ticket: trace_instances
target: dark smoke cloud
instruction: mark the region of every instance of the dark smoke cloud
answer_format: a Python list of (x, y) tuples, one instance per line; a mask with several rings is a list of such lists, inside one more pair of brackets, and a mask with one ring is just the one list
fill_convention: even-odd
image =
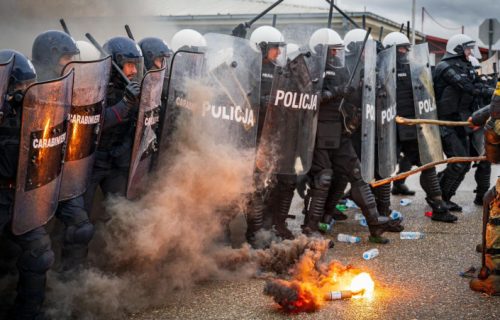
[[(48, 308), (50, 316), (56, 319), (75, 317), (79, 319), (119, 319), (131, 312), (136, 312), (151, 306), (162, 304), (174, 290), (190, 288), (201, 281), (212, 279), (238, 279), (250, 277), (258, 270), (262, 273), (284, 274), (297, 262), (304, 251), (326, 252), (328, 245), (327, 241), (309, 239), (303, 236), (295, 240), (272, 245), (268, 250), (253, 250), (245, 244), (240, 250), (222, 246), (217, 242), (221, 235), (221, 224), (236, 214), (243, 212), (247, 201), (245, 196), (252, 192), (253, 153), (242, 151), (230, 146), (219, 144), (213, 131), (214, 127), (208, 126), (197, 117), (187, 113), (181, 116), (167, 166), (158, 172), (156, 182), (152, 183), (149, 192), (140, 200), (132, 202), (122, 198), (112, 198), (105, 204), (112, 219), (97, 231), (103, 243), (93, 255), (94, 262), (102, 271), (92, 269), (77, 275), (66, 277), (68, 281), (62, 282), (53, 274), (49, 280)], [(198, 84), (190, 88), (190, 101), (197, 106), (201, 106), (201, 101), (210, 96), (210, 91)]]

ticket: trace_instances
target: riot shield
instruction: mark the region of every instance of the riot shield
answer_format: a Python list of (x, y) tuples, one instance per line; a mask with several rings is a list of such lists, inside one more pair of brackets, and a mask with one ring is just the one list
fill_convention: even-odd
[[(419, 119), (430, 119), (437, 120), (437, 111), (432, 76), (430, 68), (428, 45), (426, 42), (418, 45), (414, 45), (410, 53), (410, 68), (415, 110), (415, 117)], [(443, 153), (440, 134), (439, 127), (433, 125), (424, 124), (416, 126), (418, 139), (420, 160), (423, 165), (435, 161), (443, 160)]]
[(497, 75), (498, 73), (498, 67), (499, 69), (498, 63), (499, 61), (498, 52), (495, 52), (490, 58), (486, 60), (481, 62), (481, 74), (488, 75)]
[(155, 167), (162, 162), (162, 159), (173, 142), (172, 138), (177, 126), (177, 120), (180, 115), (189, 111), (194, 102), (189, 99), (189, 92), (193, 82), (201, 79), (203, 71), (204, 54), (180, 50), (173, 55), (171, 62), (170, 74), (168, 81), (168, 87), (165, 91), (167, 92), (166, 105), (160, 116), (159, 138), (159, 149), (153, 160), (153, 166)]
[(377, 56), (377, 92), (376, 113), (377, 131), (378, 153), (378, 173), (381, 178), (385, 178), (391, 176), (395, 171), (397, 162), (396, 143), (396, 127), (395, 118), (397, 113), (396, 106), (396, 49), (393, 45), (392, 47), (379, 52)]
[(95, 157), (95, 152), (99, 139), (100, 128), (102, 125), (107, 91), (111, 68), (111, 56), (100, 60), (86, 62), (80, 61), (72, 62), (65, 66), (63, 74), (72, 69), (75, 71), (71, 109), (68, 115), (68, 135), (66, 145), (66, 152), (59, 197), (60, 201), (71, 199), (81, 195), (85, 192), (89, 184)]
[(30, 86), (26, 91), (23, 102), (19, 158), (16, 181), (16, 189), (13, 212), (12, 230), (15, 235), (20, 235), (43, 225), (53, 216), (58, 204), (62, 169), (67, 133), (67, 116), (71, 107), (72, 90), (74, 77), (74, 73), (72, 69), (64, 77), (46, 82), (36, 83)]
[(276, 68), (271, 93), (271, 98), (269, 102), (258, 148), (256, 165), (261, 171), (282, 174), (302, 174), (308, 171), (311, 165), (315, 139), (319, 102), (318, 94), (313, 85), (311, 76), (302, 53), (293, 60), (288, 62), (284, 68)]
[[(221, 34), (209, 33), (204, 35), (207, 42), (205, 75), (203, 82), (209, 92), (202, 103), (201, 117), (197, 120), (218, 144), (224, 144), (236, 149), (248, 152), (254, 158), (255, 152), (260, 96), (260, 87), (261, 65), (262, 58), (260, 50), (248, 40)], [(249, 171), (254, 169), (250, 166)]]
[(126, 198), (130, 199), (134, 199), (138, 197), (145, 188), (148, 182), (149, 173), (152, 168), (152, 162), (153, 156), (158, 150), (158, 141), (159, 123), (161, 108), (161, 102), (165, 73), (165, 66), (164, 68), (147, 72), (142, 81), (141, 88), (140, 102), (138, 112), (130, 165), (129, 170)]
[(9, 81), (11, 72), (14, 62), (14, 58), (12, 58), (8, 61), (0, 64), (0, 122), (2, 119), (4, 111), (5, 95), (6, 95)]
[(368, 40), (366, 44), (364, 53), (362, 57), (363, 61), (363, 80), (361, 81), (362, 89), (362, 110), (361, 133), (361, 158), (360, 160), (363, 165), (361, 167), (361, 173), (364, 181), (370, 182), (374, 179), (375, 157), (375, 142), (376, 132), (375, 111), (376, 89), (376, 65), (377, 61), (376, 44), (373, 40)]

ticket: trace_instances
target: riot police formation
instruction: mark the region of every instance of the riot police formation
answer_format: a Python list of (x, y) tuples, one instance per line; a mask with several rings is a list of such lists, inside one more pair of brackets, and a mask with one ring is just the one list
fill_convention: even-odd
[[(361, 209), (367, 221), (372, 239), (376, 241), (380, 240), (382, 234), (387, 231), (399, 232), (403, 230), (399, 220), (392, 221), (388, 218), (379, 215), (374, 197), (368, 184), (362, 179), (359, 159), (352, 145), (352, 141), (346, 127), (352, 124), (345, 114), (341, 113), (339, 109), (343, 99), (347, 98), (354, 92), (348, 84), (349, 72), (345, 66), (342, 52), (344, 48), (341, 38), (332, 29), (318, 43), (328, 47), (327, 61), (317, 128), (316, 142), (310, 174), (312, 178), (311, 197), (305, 223), (303, 229), (306, 234), (311, 234), (318, 231), (318, 224), (324, 216), (325, 206), (332, 180), (339, 175), (346, 176), (351, 185), (351, 197)], [(355, 106), (346, 101), (345, 106), (350, 109), (348, 114), (355, 115), (357, 111)]]
[(143, 65), (143, 56), (139, 47), (133, 40), (123, 37), (114, 37), (107, 41), (102, 48), (111, 55), (113, 60), (123, 72), (127, 79), (123, 78), (116, 70), (112, 70), (107, 94), (102, 131), (96, 154), (96, 158), (93, 169), (90, 184), (84, 196), (86, 209), (90, 211), (96, 188), (100, 187), (105, 196), (112, 194), (125, 196), (126, 191), (134, 132), (134, 121), (139, 103), (140, 91), (140, 86), (138, 82), (142, 79)]
[[(413, 92), (415, 87), (420, 87), (412, 83), (416, 77), (412, 77), (410, 66), (412, 62), (410, 56), (411, 44), (408, 38), (403, 34), (398, 32), (394, 32), (389, 34), (384, 38), (383, 43), (384, 47), (396, 46), (397, 54), (397, 114), (404, 117), (411, 118), (415, 118), (416, 112), (414, 106), (425, 103), (432, 98), (428, 97), (423, 101), (416, 101), (417, 95)], [(449, 222), (453, 222), (457, 220), (456, 216), (452, 215), (443, 201), (441, 195), (441, 191), (435, 169), (431, 168), (422, 172), (420, 176), (420, 183), (426, 194), (426, 200), (432, 209), (432, 219), (438, 221)], [(398, 125), (397, 129), (398, 143), (398, 147), (401, 152), (412, 165), (422, 166), (422, 162), (420, 158), (419, 145), (419, 141), (417, 135), (417, 128), (413, 126), (408, 126)], [(421, 146), (422, 153), (428, 152)], [(440, 148), (439, 145), (431, 148)], [(420, 113), (426, 112), (419, 109)], [(424, 143), (421, 140), (420, 144)]]
[[(16, 300), (12, 318), (19, 319), (32, 319), (40, 315), (45, 296), (46, 274), (54, 261), (54, 253), (51, 248), (51, 240), (44, 226), (47, 221), (54, 213), (58, 195), (55, 187), (60, 181), (60, 166), (62, 162), (62, 154), (63, 139), (37, 135), (32, 131), (41, 123), (36, 120), (46, 122), (54, 119), (59, 124), (65, 121), (64, 109), (69, 106), (68, 99), (50, 91), (58, 87), (65, 96), (71, 92), (72, 77), (68, 75), (66, 79), (49, 83), (34, 85), (36, 78), (36, 72), (30, 61), (20, 53), (12, 50), (1, 50), (0, 57), (2, 62), (1, 81), (8, 81), (5, 104), (0, 122), (0, 224), (0, 229), (3, 236), (2, 240), (9, 239), (21, 249), (13, 256), (17, 258), (17, 269), (19, 275)], [(34, 166), (28, 162), (28, 155), (19, 148), (31, 142), (35, 143), (30, 150), (33, 155), (43, 152), (53, 157), (34, 158)], [(35, 203), (29, 200), (33, 195), (44, 196), (46, 203)], [(37, 174), (36, 169), (44, 170), (49, 168), (49, 174)], [(54, 106), (59, 103), (63, 104), (57, 113)], [(44, 140), (50, 140), (53, 142), (49, 148)], [(65, 134), (63, 128), (57, 135)], [(47, 97), (47, 93), (52, 94), (52, 98)], [(14, 65), (4, 64), (9, 61)]]
[[(267, 173), (256, 167), (254, 175), (255, 191), (251, 198), (247, 215), (247, 238), (251, 244), (255, 242), (255, 234), (264, 227), (269, 230), (274, 225), (279, 236), (285, 238), (293, 238), (293, 235), (286, 225), (286, 221), (296, 185), (296, 177), (292, 175), (278, 175), (274, 176), (274, 184), (270, 191), (265, 185), (265, 182)], [(250, 37), (250, 42), (256, 45), (262, 52), (261, 82), (260, 95), (260, 107), (258, 121), (257, 143), (259, 144), (260, 142), (268, 105), (271, 101), (271, 93), (276, 66), (284, 66), (286, 62), (286, 57), (285, 40), (281, 32), (270, 26), (262, 26), (253, 31)]]
[[(470, 109), (474, 99), (490, 98), (494, 89), (480, 82), (473, 68), (468, 59), (475, 47), (475, 41), (466, 35), (460, 34), (451, 37), (448, 41), (446, 47), (446, 53), (441, 61), (437, 64), (433, 78), (439, 119), (456, 121), (461, 120), (467, 120), (470, 114)], [(456, 163), (447, 165), (446, 169), (438, 174), (443, 198), (451, 211), (459, 211), (463, 209), (451, 200), (470, 168), (470, 163)], [(469, 155), (468, 149), (469, 145), (469, 135), (466, 129), (462, 127), (455, 128), (449, 127), (440, 127), (444, 152), (448, 157)], [(481, 176), (489, 175), (488, 170), (481, 167)], [(477, 196), (481, 197), (485, 191), (478, 188)], [(478, 177), (480, 181), (486, 178)]]

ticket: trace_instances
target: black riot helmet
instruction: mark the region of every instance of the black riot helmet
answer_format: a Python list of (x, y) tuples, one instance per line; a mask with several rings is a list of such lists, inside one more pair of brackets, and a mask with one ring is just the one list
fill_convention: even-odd
[(0, 64), (9, 61), (13, 56), (14, 62), (10, 76), (9, 83), (8, 93), (12, 93), (12, 92), (21, 88), (26, 88), (30, 84), (35, 82), (37, 77), (35, 69), (31, 62), (22, 54), (14, 50), (4, 50), (0, 50)]
[(155, 59), (162, 58), (168, 58), (172, 55), (172, 51), (169, 47), (166, 42), (159, 38), (153, 37), (148, 37), (143, 39), (138, 43), (142, 52), (144, 56), (144, 64), (147, 71), (152, 69), (159, 68), (155, 63)]
[(137, 72), (137, 74), (130, 80), (139, 81), (142, 79), (143, 67), (143, 55), (141, 50), (139, 46), (132, 40), (126, 37), (113, 37), (106, 42), (103, 46), (103, 48), (107, 53), (111, 55), (113, 60), (117, 65), (123, 69), (125, 65), (129, 63), (135, 65)]
[(72, 57), (79, 54), (80, 52), (73, 38), (64, 32), (54, 30), (50, 30), (40, 34), (35, 38), (32, 49), (32, 60), (37, 70), (40, 80), (46, 80), (59, 77), (64, 65), (71, 60), (62, 61), (61, 58), (66, 57)]

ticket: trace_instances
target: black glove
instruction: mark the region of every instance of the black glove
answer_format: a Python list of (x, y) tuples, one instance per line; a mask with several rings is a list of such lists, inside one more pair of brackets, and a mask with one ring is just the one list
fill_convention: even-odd
[(355, 90), (353, 87), (349, 86), (337, 86), (339, 87), (335, 87), (335, 94), (344, 98), (349, 97)]
[(141, 87), (140, 89), (140, 84), (136, 82), (130, 82), (127, 86), (125, 90), (124, 99), (125, 102), (130, 108), (137, 107), (139, 103), (140, 97), (140, 93)]
[(240, 24), (232, 30), (232, 35), (236, 37), (245, 38), (247, 33), (247, 28), (249, 27), (245, 24), (247, 23), (242, 23)]

